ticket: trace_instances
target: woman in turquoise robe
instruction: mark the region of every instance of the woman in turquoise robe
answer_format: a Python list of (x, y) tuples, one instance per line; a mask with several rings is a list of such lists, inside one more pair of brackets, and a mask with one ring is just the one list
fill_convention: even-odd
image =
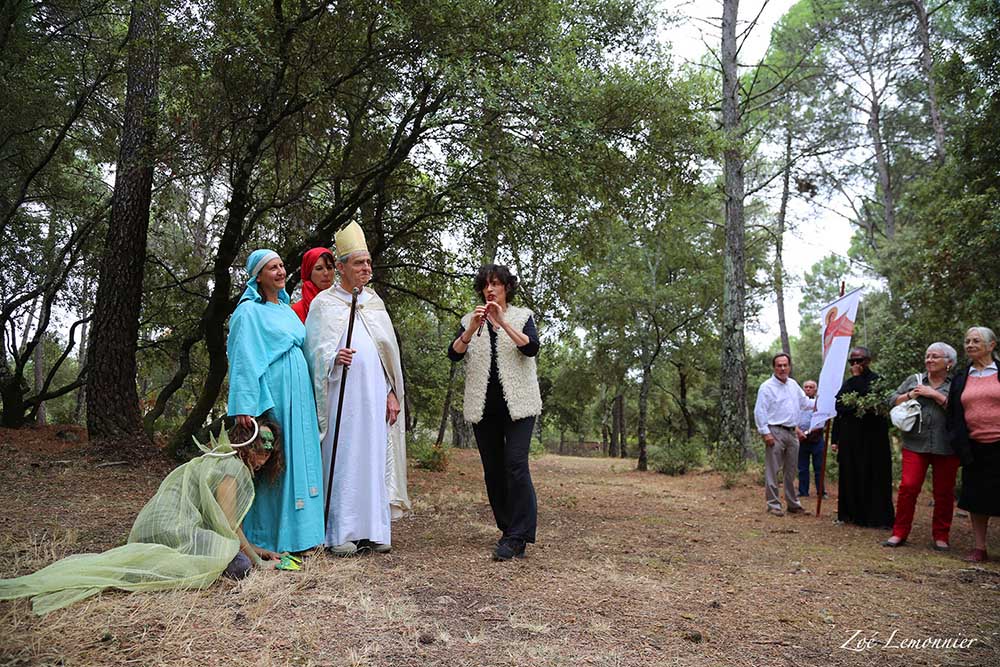
[(230, 321), (227, 351), (230, 366), (228, 414), (242, 421), (270, 410), (284, 435), (285, 470), (281, 478), (273, 483), (261, 478), (255, 482), (256, 499), (243, 522), (244, 533), (251, 542), (269, 550), (297, 552), (311, 548), (323, 542), (324, 520), (321, 453), (317, 418), (310, 375), (301, 347), (305, 336), (305, 327), (289, 305), (290, 299), (285, 290), (285, 271), (277, 252), (261, 249), (251, 254), (247, 262), (248, 284)]

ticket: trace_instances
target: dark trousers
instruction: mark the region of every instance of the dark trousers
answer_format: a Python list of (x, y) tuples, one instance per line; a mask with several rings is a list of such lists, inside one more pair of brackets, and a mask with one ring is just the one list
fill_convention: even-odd
[(822, 438), (812, 443), (806, 441), (800, 442), (798, 461), (799, 496), (809, 495), (809, 471), (811, 462), (814, 473), (814, 477), (817, 490), (820, 488), (821, 484), (820, 476), (824, 449), (824, 444)]
[(483, 419), (473, 427), (483, 466), (487, 493), (497, 526), (505, 537), (520, 539), (532, 544), (535, 540), (537, 523), (537, 501), (529, 470), (529, 451), (535, 416), (512, 421), (509, 416), (484, 415)]

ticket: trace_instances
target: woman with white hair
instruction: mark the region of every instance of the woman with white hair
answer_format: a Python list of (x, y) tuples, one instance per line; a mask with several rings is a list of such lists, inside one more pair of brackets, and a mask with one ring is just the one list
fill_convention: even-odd
[(892, 534), (883, 544), (887, 547), (898, 547), (905, 543), (910, 533), (917, 499), (922, 488), (928, 467), (933, 465), (933, 485), (934, 507), (932, 523), (932, 535), (935, 550), (949, 550), (949, 536), (954, 506), (954, 491), (959, 462), (949, 441), (946, 429), (946, 408), (951, 385), (950, 372), (957, 362), (957, 354), (954, 348), (942, 342), (935, 342), (928, 347), (925, 354), (925, 373), (910, 375), (888, 399), (890, 408), (915, 398), (920, 406), (920, 415), (911, 430), (902, 431), (902, 477), (899, 488)]
[(969, 367), (953, 379), (948, 406), (948, 429), (953, 447), (961, 458), (963, 471), (961, 491), (958, 506), (970, 513), (974, 539), (974, 547), (965, 560), (972, 562), (982, 562), (988, 560), (986, 539), (989, 517), (1000, 516), (1000, 376), (995, 352), (997, 346), (996, 333), (985, 327), (972, 327), (967, 331), (964, 342), (965, 351), (971, 363)]

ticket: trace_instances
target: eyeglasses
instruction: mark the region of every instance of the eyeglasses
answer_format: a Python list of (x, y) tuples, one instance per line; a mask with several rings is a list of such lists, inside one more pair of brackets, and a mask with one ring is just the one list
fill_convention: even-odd
[(863, 358), (851, 358), (848, 360), (850, 365), (863, 364), (866, 360)]

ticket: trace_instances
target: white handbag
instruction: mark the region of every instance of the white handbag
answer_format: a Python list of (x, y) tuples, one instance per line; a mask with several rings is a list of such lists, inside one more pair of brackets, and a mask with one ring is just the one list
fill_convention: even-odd
[[(903, 402), (893, 407), (890, 411), (890, 418), (892, 423), (903, 432), (911, 432), (916, 424), (918, 433), (922, 424), (922, 409), (917, 399), (913, 398)], [(918, 385), (922, 383), (922, 374), (916, 374), (917, 382)]]

